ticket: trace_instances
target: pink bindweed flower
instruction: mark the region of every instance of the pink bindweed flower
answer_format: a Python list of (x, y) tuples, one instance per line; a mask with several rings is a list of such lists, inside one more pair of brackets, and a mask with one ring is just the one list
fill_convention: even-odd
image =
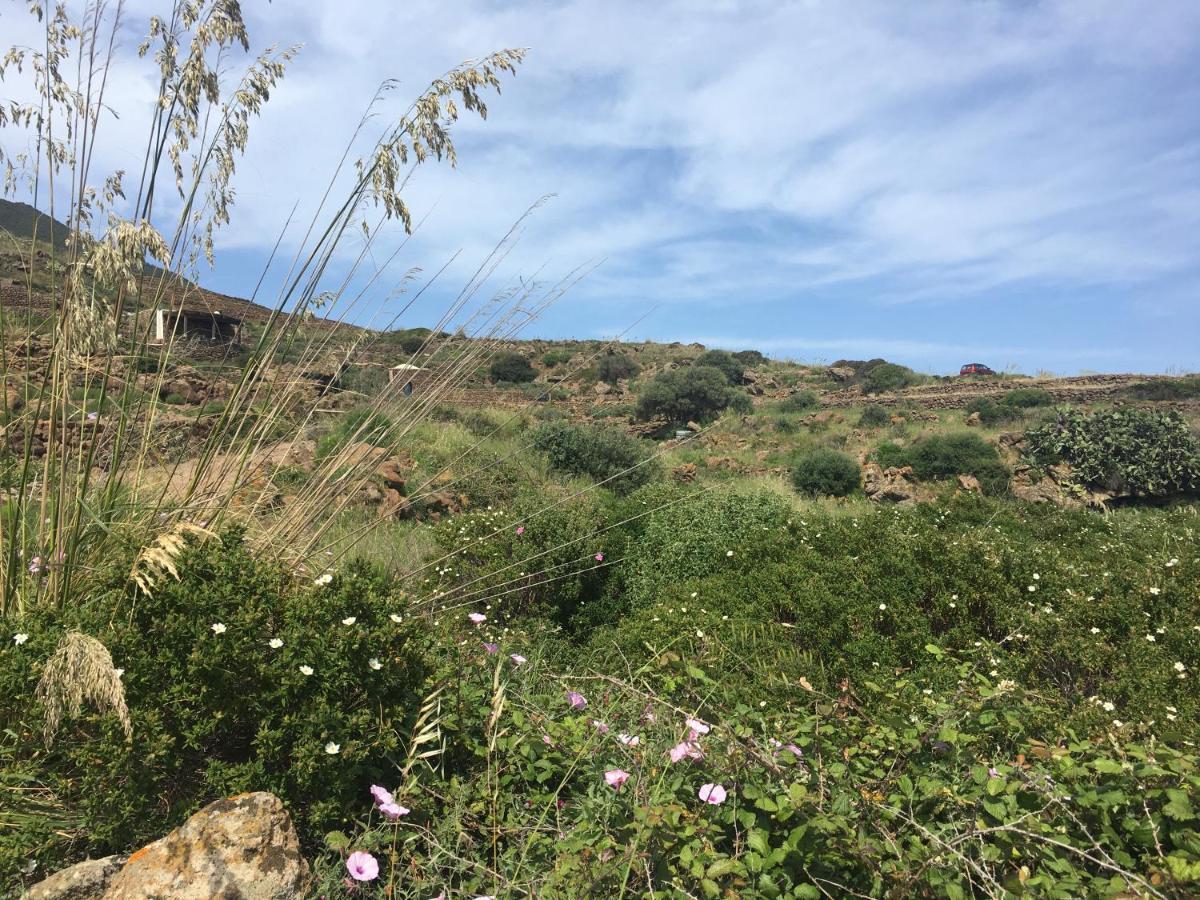
[(619, 769), (605, 771), (605, 779), (608, 784), (616, 790), (620, 790), (623, 785), (629, 778), (631, 774)]
[(685, 723), (695, 737), (691, 738), (692, 740), (701, 735), (707, 734), (710, 730), (710, 726), (694, 718), (688, 718)]
[(371, 785), (369, 790), (376, 803), (380, 805), (394, 803), (394, 796), (391, 792), (379, 785)]
[(525, 533), (525, 528), (522, 524), (521, 526), (517, 526), (516, 531), (516, 535), (520, 536)]
[(499, 648), (498, 644), (487, 642), (483, 642), (483, 646), (488, 655), (492, 655), (498, 652)]
[(595, 554), (594, 559), (598, 562), (603, 562), (605, 558), (603, 552), (599, 552)]
[(669, 755), (672, 763), (677, 763), (685, 758), (699, 759), (703, 758), (703, 753), (698, 744), (690, 741), (683, 741), (671, 748)]
[(726, 801), (727, 795), (726, 789), (722, 786), (718, 784), (706, 783), (700, 789), (698, 795), (701, 800), (711, 805), (719, 805)]
[(527, 660), (525, 657), (514, 653), (515, 654), (510, 654), (510, 658), (515, 665), (519, 666), (524, 664)]
[(391, 821), (396, 821), (401, 817), (409, 814), (411, 810), (393, 802), (380, 803), (379, 809), (382, 814)]
[(568, 691), (566, 696), (568, 701), (572, 708), (577, 709), (584, 709), (588, 704), (586, 698), (581, 694), (575, 691)]
[(363, 882), (375, 880), (379, 873), (378, 861), (370, 854), (362, 851), (356, 851), (348, 856), (346, 863), (346, 867), (350, 875), (354, 880)]
[(87, 414), (87, 420), (93, 422), (98, 420), (99, 414), (94, 411)]
[(591, 723), (596, 730), (601, 734), (605, 734), (609, 732), (609, 726), (605, 723), (598, 720), (592, 720)]
[(479, 625), (487, 621), (486, 615), (476, 612), (468, 613), (468, 618), (473, 624)]
[(553, 746), (553, 742), (549, 735), (543, 733), (542, 737), (542, 741), (545, 745), (549, 746)]

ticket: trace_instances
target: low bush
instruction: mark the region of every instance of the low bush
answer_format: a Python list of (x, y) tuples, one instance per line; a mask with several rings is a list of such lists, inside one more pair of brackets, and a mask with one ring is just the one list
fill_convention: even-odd
[(619, 493), (627, 493), (647, 483), (655, 477), (659, 468), (653, 457), (653, 453), (639, 440), (615, 428), (568, 424), (564, 422), (551, 422), (540, 427), (533, 433), (533, 445), (546, 456), (552, 468), (558, 471), (587, 478)]
[(491, 381), (498, 383), (508, 383), (517, 384), (531, 382), (537, 376), (537, 372), (521, 354), (514, 352), (500, 352), (493, 358), (489, 367), (489, 376)]
[(805, 412), (819, 407), (819, 399), (813, 391), (797, 391), (790, 394), (776, 405), (777, 410), (784, 413), (792, 413)]
[(797, 492), (806, 496), (822, 496), (843, 497), (858, 489), (862, 470), (857, 461), (845, 453), (825, 448), (817, 448), (798, 455), (792, 463), (791, 482)]
[(1115, 409), (1090, 413), (1066, 410), (1052, 420), (1026, 433), (1027, 453), (1038, 464), (1065, 462), (1071, 466), (1073, 477), (1082, 485), (1122, 494), (1157, 497), (1191, 493), (1200, 490), (1200, 442), (1180, 414), (1170, 411), (1131, 409)]
[(985, 493), (996, 495), (1007, 491), (1009, 474), (995, 447), (976, 434), (964, 432), (955, 434), (937, 434), (923, 437), (904, 447), (888, 441), (878, 447), (875, 456), (881, 466), (911, 466), (918, 477), (924, 479), (946, 478), (961, 474), (973, 475), (979, 480)]
[(924, 379), (910, 368), (896, 364), (885, 362), (871, 367), (865, 371), (861, 378), (863, 390), (869, 394), (873, 394), (898, 390), (921, 383)]
[(615, 385), (618, 381), (633, 378), (641, 371), (641, 367), (631, 358), (624, 354), (612, 353), (601, 357), (597, 363), (597, 376), (599, 380)]
[(766, 365), (767, 359), (760, 351), (754, 350), (735, 351), (732, 355), (735, 360), (746, 367)]
[(891, 421), (891, 414), (888, 409), (882, 406), (873, 404), (864, 408), (859, 418), (858, 422), (859, 428), (876, 428), (888, 425)]
[(556, 348), (546, 352), (542, 358), (542, 364), (548, 368), (551, 368), (567, 362), (571, 359), (573, 355), (572, 351), (562, 348)]
[(671, 424), (685, 424), (689, 421), (705, 422), (710, 420), (730, 405), (741, 392), (731, 388), (724, 374), (717, 368), (710, 366), (693, 366), (688, 368), (672, 370), (661, 373), (642, 387), (637, 406), (637, 416), (643, 420), (665, 418)]
[(1046, 390), (1039, 388), (1018, 388), (1005, 393), (1001, 401), (1004, 405), (1018, 409), (1027, 409), (1050, 406), (1054, 404), (1053, 396)]

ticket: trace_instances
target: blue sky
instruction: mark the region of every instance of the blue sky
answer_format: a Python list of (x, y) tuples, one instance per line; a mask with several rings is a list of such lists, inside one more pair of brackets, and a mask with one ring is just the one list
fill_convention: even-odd
[[(201, 279), (215, 289), (244, 295), (253, 284), (293, 202), (310, 211), (376, 83), (398, 77), (397, 105), (450, 65), (508, 45), (530, 47), (528, 62), (492, 103), (488, 123), (464, 122), (457, 132), (460, 166), (421, 169), (407, 197), (424, 224), (371, 302), (378, 307), (408, 266), (432, 271), (461, 250), (445, 279), (408, 321), (425, 325), (514, 219), (543, 194), (557, 195), (532, 217), (501, 275), (561, 274), (580, 264), (603, 263), (527, 334), (583, 338), (614, 335), (652, 311), (627, 337), (691, 341), (812, 361), (883, 356), (929, 371), (946, 372), (969, 360), (1030, 372), (1198, 370), (1200, 361), (1200, 5), (1191, 0), (1040, 2), (986, 0), (747, 2), (608, 0), (389, 3), (245, 0), (254, 42), (303, 42), (304, 47), (256, 130), (238, 179), (234, 223), (221, 234), (217, 268)], [(123, 114), (104, 161), (116, 166), (141, 157), (136, 130), (152, 72), (115, 79), (111, 101)], [(141, 0), (131, 4), (130, 22), (143, 17)]]

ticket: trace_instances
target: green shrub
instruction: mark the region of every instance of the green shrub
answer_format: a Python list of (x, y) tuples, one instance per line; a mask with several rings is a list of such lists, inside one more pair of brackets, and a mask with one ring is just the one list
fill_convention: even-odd
[(885, 426), (891, 423), (891, 413), (883, 406), (873, 404), (864, 408), (859, 418), (858, 422), (859, 428), (875, 428)]
[(170, 405), (186, 405), (188, 401), (185, 397), (177, 393), (172, 392), (163, 397), (163, 401)]
[(735, 360), (746, 367), (753, 367), (765, 365), (768, 359), (759, 351), (755, 350), (744, 350), (732, 353), (732, 355)]
[(335, 386), (340, 390), (358, 393), (372, 398), (384, 392), (388, 384), (389, 373), (383, 366), (362, 366), (352, 365), (345, 367), (335, 380)]
[(722, 350), (708, 350), (700, 355), (691, 365), (698, 367), (710, 367), (718, 369), (723, 374), (730, 385), (738, 385), (742, 383), (744, 372), (744, 365), (729, 352)]
[(695, 366), (661, 373), (642, 387), (637, 406), (637, 416), (643, 420), (662, 417), (672, 424), (684, 424), (689, 421), (705, 422), (713, 418), (732, 403), (739, 392), (730, 387), (724, 374), (713, 366)]
[(882, 362), (867, 369), (862, 377), (863, 388), (866, 393), (871, 394), (898, 390), (921, 383), (923, 379), (910, 368), (891, 363)]
[(521, 354), (514, 352), (500, 352), (494, 357), (489, 368), (489, 376), (492, 382), (514, 383), (514, 384), (530, 382), (537, 376), (537, 372)]
[(630, 357), (621, 353), (610, 353), (601, 357), (597, 363), (597, 376), (599, 380), (615, 385), (618, 381), (633, 378), (641, 371), (641, 367)]
[(564, 348), (556, 348), (546, 352), (542, 358), (542, 362), (545, 367), (550, 368), (566, 363), (572, 358), (573, 352)]
[(880, 445), (876, 451), (876, 458), (881, 466), (911, 466), (915, 474), (922, 479), (948, 478), (960, 474), (974, 475), (979, 481), (985, 493), (994, 495), (1004, 493), (1007, 489), (1009, 474), (995, 447), (976, 434), (964, 432), (953, 434), (934, 434), (917, 440), (905, 447), (889, 442)]
[(854, 492), (859, 486), (861, 471), (858, 462), (847, 454), (827, 448), (818, 448), (803, 453), (796, 457), (792, 464), (791, 480), (795, 490), (802, 495), (842, 497)]
[(966, 415), (977, 414), (981, 423), (985, 425), (993, 425), (1014, 420), (1020, 417), (1021, 411), (1015, 407), (1003, 403), (999, 403), (990, 398), (983, 397), (972, 400), (965, 408)]
[(806, 412), (819, 406), (819, 399), (813, 391), (797, 391), (790, 394), (776, 405), (779, 412), (790, 413)]
[(28, 701), (1, 707), (10, 746), (80, 825), (80, 836), (46, 840), (37, 857), (44, 873), (72, 843), (96, 856), (132, 848), (161, 836), (205, 803), (243, 791), (273, 791), (284, 800), (308, 842), (356, 813), (365, 785), (390, 776), (421, 704), (425, 673), (422, 629), (388, 617), (406, 612), (378, 572), (360, 565), (345, 566), (326, 585), (313, 585), (311, 570), (298, 588), (285, 573), (248, 552), (235, 532), (184, 553), (179, 562), (180, 580), (164, 577), (149, 595), (100, 584), (90, 602), (59, 611), (46, 608), (19, 626), (31, 637), (20, 653), (0, 653), (0, 692), (6, 697), (32, 698), (44, 662), (68, 629), (100, 637), (124, 673), (122, 679), (134, 733), (129, 743), (114, 714), (92, 711), (64, 722), (50, 755), (41, 747), (41, 706)]
[(615, 428), (568, 424), (563, 422), (552, 422), (539, 427), (533, 434), (533, 446), (546, 455), (552, 468), (558, 471), (585, 477), (619, 493), (627, 493), (647, 483), (656, 476), (658, 468), (652, 459), (653, 455), (642, 442)]
[(1038, 464), (1065, 462), (1071, 466), (1073, 477), (1082, 485), (1122, 494), (1156, 496), (1192, 493), (1200, 489), (1200, 442), (1180, 415), (1171, 411), (1135, 409), (1116, 409), (1091, 413), (1064, 410), (1054, 419), (1026, 433), (1027, 453)]

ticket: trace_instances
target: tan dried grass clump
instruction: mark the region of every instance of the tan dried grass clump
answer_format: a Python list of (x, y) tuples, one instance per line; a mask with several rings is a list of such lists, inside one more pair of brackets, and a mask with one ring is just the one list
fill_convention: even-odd
[(132, 726), (120, 675), (114, 666), (109, 651), (99, 640), (78, 632), (68, 632), (60, 642), (55, 652), (47, 662), (36, 690), (36, 697), (45, 707), (44, 737), (47, 748), (51, 745), (65, 713), (75, 718), (81, 713), (85, 699), (101, 713), (112, 712), (118, 717), (128, 739), (132, 739)]
[(178, 580), (179, 576), (176, 561), (187, 545), (189, 537), (203, 540), (215, 536), (213, 532), (201, 526), (184, 521), (176, 523), (171, 529), (161, 534), (151, 543), (140, 551), (134, 562), (130, 572), (130, 578), (142, 592), (149, 596), (157, 582), (168, 574)]

